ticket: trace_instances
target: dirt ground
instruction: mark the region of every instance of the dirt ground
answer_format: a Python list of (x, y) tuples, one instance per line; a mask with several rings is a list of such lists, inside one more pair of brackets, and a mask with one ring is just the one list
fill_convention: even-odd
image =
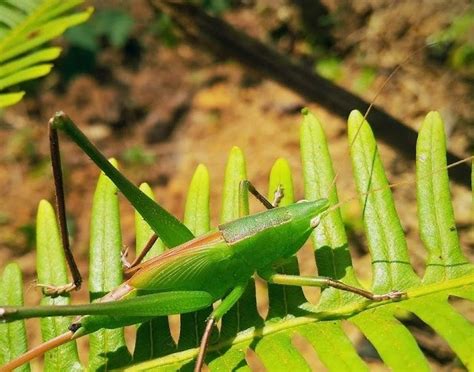
[[(35, 278), (34, 222), (37, 204), (42, 199), (54, 200), (49, 162), (46, 123), (55, 110), (66, 111), (107, 156), (119, 159), (122, 171), (136, 183), (147, 181), (152, 185), (159, 201), (175, 215), (182, 216), (186, 190), (195, 168), (200, 162), (208, 166), (211, 177), (211, 203), (213, 222), (218, 222), (223, 175), (227, 154), (233, 145), (239, 146), (247, 156), (248, 178), (264, 191), (270, 168), (278, 157), (287, 157), (292, 167), (298, 199), (303, 195), (298, 138), (299, 108), (308, 106), (324, 124), (336, 170), (340, 173), (337, 186), (342, 200), (354, 195), (344, 120), (301, 97), (286, 88), (245, 69), (236, 61), (225, 60), (184, 41), (169, 49), (145, 29), (154, 16), (147, 1), (138, 0), (133, 2), (103, 1), (93, 4), (98, 9), (114, 6), (124, 8), (133, 16), (135, 23), (131, 38), (141, 46), (140, 56), (132, 64), (126, 50), (107, 47), (100, 52), (95, 73), (78, 76), (64, 87), (56, 71), (41, 81), (37, 90), (21, 103), (5, 111), (0, 119), (0, 182), (3, 186), (0, 198), (0, 271), (11, 259), (19, 263), (29, 284)], [(370, 66), (376, 73), (374, 82), (360, 94), (370, 102), (391, 71), (426, 43), (428, 37), (444, 27), (456, 16), (466, 11), (470, 1), (438, 1), (371, 1), (351, 2), (328, 0), (323, 2), (339, 22), (332, 32), (334, 53), (341, 58), (342, 77), (336, 82), (347, 89), (352, 89), (364, 66)], [(472, 77), (452, 70), (421, 53), (406, 61), (377, 99), (377, 105), (417, 129), (429, 110), (439, 110), (446, 122), (449, 148), (462, 158), (471, 154), (474, 112)], [(275, 47), (298, 58), (306, 57), (308, 47), (300, 28), (300, 9), (289, 0), (257, 0), (252, 6), (240, 7), (225, 13), (225, 18), (240, 29), (271, 44), (269, 33), (284, 24), (290, 36), (272, 42)], [(73, 231), (73, 246), (83, 273), (87, 278), (87, 258), (90, 206), (98, 170), (83, 154), (68, 141), (63, 141), (62, 149), (67, 189), (67, 205)], [(395, 189), (396, 202), (408, 240), (412, 262), (421, 275), (426, 254), (417, 234), (414, 186)], [(468, 257), (474, 259), (474, 236), (467, 233), (472, 223), (470, 191), (453, 183), (453, 202), (463, 249)], [(383, 142), (379, 146), (391, 182), (414, 179), (414, 166), (403, 161), (397, 153)], [(370, 280), (370, 260), (361, 230), (355, 230), (352, 235), (353, 257), (357, 271), (364, 280)], [(122, 211), (124, 246), (133, 247), (133, 210), (123, 200)], [(431, 348), (443, 350), (445, 357), (431, 360), (435, 369), (446, 370), (452, 368), (452, 353), (439, 339)], [(355, 220), (359, 209), (352, 205), (345, 210), (350, 219)], [(29, 288), (28, 303), (36, 302), (37, 292)], [(85, 300), (87, 293), (83, 290), (76, 296)]]

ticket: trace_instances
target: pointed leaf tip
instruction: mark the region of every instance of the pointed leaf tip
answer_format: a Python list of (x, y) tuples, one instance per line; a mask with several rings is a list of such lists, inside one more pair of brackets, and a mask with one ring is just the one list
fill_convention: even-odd
[(243, 153), (240, 147), (236, 146), (233, 146), (229, 154), (229, 156), (243, 155)]
[(116, 168), (118, 168), (118, 161), (114, 158), (110, 158), (108, 159), (111, 164)]
[(280, 185), (283, 189), (283, 197), (280, 203), (280, 206), (290, 205), (288, 204), (294, 203), (294, 199), (293, 182), (290, 165), (288, 161), (284, 158), (278, 158), (272, 167), (270, 174), (268, 195), (268, 199), (271, 200), (274, 198), (274, 194)]
[[(0, 323), (0, 366), (24, 353), (28, 350), (26, 330), (24, 321), (18, 321), (10, 323)], [(10, 263), (5, 268), (2, 275), (0, 272), (0, 304), (4, 305), (23, 306), (23, 289), (22, 274), (20, 268), (16, 263)], [(28, 364), (14, 370), (21, 372), (30, 372), (30, 366)]]
[(210, 187), (209, 174), (207, 169), (204, 165), (199, 164), (196, 169), (192, 178), (186, 200), (184, 220), (185, 225), (197, 236), (204, 234), (210, 229), (209, 192)]
[(45, 199), (41, 199), (38, 205), (38, 210), (42, 210), (46, 208), (48, 208), (48, 206), (52, 208), (51, 204)]
[(139, 189), (145, 193), (145, 194), (151, 198), (153, 198), (153, 192), (151, 187), (148, 183), (144, 182), (140, 184)]
[(202, 176), (207, 175), (209, 174), (208, 169), (204, 164), (200, 163), (196, 168), (195, 173), (195, 175), (198, 175)]
[(290, 166), (288, 160), (282, 157), (279, 157), (275, 162), (273, 166), (273, 168), (282, 169), (290, 169)]
[(442, 118), (439, 112), (437, 111), (431, 111), (426, 115), (425, 120), (427, 122), (433, 122), (431, 121), (441, 122), (442, 120)]
[(352, 120), (356, 119), (360, 120), (365, 116), (358, 110), (352, 110), (349, 115), (348, 120)]

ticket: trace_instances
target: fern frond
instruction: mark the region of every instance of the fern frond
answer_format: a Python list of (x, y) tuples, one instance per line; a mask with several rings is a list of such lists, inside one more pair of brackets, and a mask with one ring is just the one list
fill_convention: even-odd
[(71, 14), (71, 10), (84, 2), (83, 0), (0, 0), (0, 108), (12, 105), (20, 101), (25, 92), (5, 92), (5, 90), (19, 83), (37, 78), (48, 74), (52, 67), (51, 62), (59, 56), (61, 49), (57, 47), (44, 47), (45, 43), (62, 34), (69, 28), (87, 20), (92, 12), (91, 6), (84, 11)]
[[(458, 240), (449, 192), (446, 168), (444, 127), (438, 113), (429, 113), (420, 131), (417, 148), (417, 197), (420, 234), (428, 252), (424, 277), (419, 279), (412, 267), (405, 240), (370, 126), (357, 111), (349, 117), (349, 134), (354, 172), (361, 203), (365, 230), (372, 259), (373, 279), (371, 290), (378, 294), (401, 289), (407, 296), (398, 302), (373, 303), (356, 295), (330, 288), (323, 291), (317, 304), (308, 303), (301, 288), (268, 285), (269, 310), (265, 320), (258, 313), (255, 285), (250, 285), (240, 301), (223, 317), (221, 328), (209, 347), (206, 361), (211, 371), (250, 370), (246, 360), (248, 348), (252, 349), (256, 358), (270, 371), (310, 371), (312, 367), (295, 343), (295, 337), (306, 340), (324, 366), (331, 371), (366, 371), (370, 368), (347, 335), (343, 322), (352, 323), (370, 341), (387, 367), (396, 371), (414, 370), (421, 371), (430, 370), (430, 364), (414, 336), (399, 317), (417, 316), (445, 340), (462, 364), (469, 370), (474, 370), (474, 325), (448, 302), (455, 297), (474, 302), (474, 266), (463, 254)], [(182, 316), (179, 341), (175, 344), (167, 317), (159, 317), (138, 327), (132, 364), (124, 347), (106, 348), (98, 351), (102, 360), (93, 367), (102, 367), (110, 363), (122, 369), (132, 371), (152, 370), (171, 371), (191, 368), (197, 355), (200, 339), (210, 308)], [(306, 199), (329, 198), (332, 204), (338, 204), (337, 190), (332, 187), (334, 175), (324, 133), (318, 119), (305, 111), (301, 132), (301, 146)], [(353, 267), (343, 223), (338, 208), (325, 215), (312, 237), (313, 249), (319, 273), (361, 288)], [(93, 233), (99, 243), (115, 242), (114, 264), (99, 259), (95, 268), (99, 274), (110, 269), (111, 265), (119, 265), (120, 231), (116, 203), (115, 188), (111, 187), (99, 200), (101, 213), (94, 214)], [(245, 157), (240, 149), (234, 147), (229, 156), (224, 185), (221, 221), (232, 220), (248, 212), (248, 200), (239, 200), (239, 182), (246, 177)], [(197, 236), (209, 230), (209, 176), (206, 168), (200, 164), (192, 180), (186, 204), (185, 223)], [(281, 205), (294, 202), (292, 178), (288, 162), (279, 158), (272, 169), (268, 192), (270, 199), (276, 185), (283, 185), (285, 192)], [(137, 215), (137, 238), (142, 246), (152, 232)], [(279, 267), (280, 273), (299, 274), (298, 261), (294, 258)], [(52, 235), (57, 227), (45, 227)], [(142, 186), (148, 195), (153, 195), (148, 187)], [(92, 291), (100, 292), (109, 289), (100, 287)], [(107, 250), (97, 254), (104, 258)]]
[[(331, 371), (351, 370), (364, 371), (369, 369), (368, 364), (358, 353), (342, 326), (342, 321), (348, 321), (356, 326), (372, 344), (387, 367), (393, 370), (430, 370), (429, 363), (413, 335), (399, 320), (400, 313), (415, 315), (438, 333), (449, 345), (467, 369), (474, 369), (474, 357), (469, 349), (474, 342), (474, 326), (447, 301), (454, 296), (474, 301), (474, 265), (468, 262), (461, 252), (455, 229), (447, 182), (443, 124), (438, 114), (430, 113), (427, 117), (418, 140), (418, 189), (418, 199), (421, 234), (430, 253), (424, 278), (420, 280), (411, 266), (404, 237), (370, 127), (359, 112), (353, 112), (349, 119), (350, 137), (355, 178), (360, 193), (380, 190), (361, 197), (365, 227), (372, 259), (373, 275), (372, 291), (382, 294), (395, 289), (407, 291), (407, 298), (395, 303), (372, 303), (353, 294), (331, 289), (324, 290), (317, 306), (307, 302), (301, 289), (268, 285), (269, 313), (264, 321), (258, 315), (253, 287), (240, 304), (224, 317), (219, 339), (210, 346), (207, 361), (211, 371), (247, 369), (246, 352), (250, 347), (266, 368), (271, 371), (287, 370), (308, 371), (312, 369), (294, 342), (295, 336), (303, 337), (314, 350), (321, 362)], [(302, 156), (307, 200), (328, 196), (333, 204), (338, 203), (336, 190), (330, 188), (334, 175), (321, 124), (306, 111), (301, 133)], [(335, 210), (324, 218), (312, 237), (319, 274), (331, 276), (350, 284), (360, 286), (353, 269), (346, 236), (339, 211)], [(191, 367), (198, 351), (198, 341), (193, 347), (163, 350), (158, 358), (128, 367), (129, 372), (152, 369), (167, 370), (187, 369)], [(295, 259), (281, 268), (285, 273), (297, 274), (299, 269)], [(292, 188), (290, 180), (280, 181), (287, 188)], [(231, 208), (232, 202), (226, 202), (227, 208)]]

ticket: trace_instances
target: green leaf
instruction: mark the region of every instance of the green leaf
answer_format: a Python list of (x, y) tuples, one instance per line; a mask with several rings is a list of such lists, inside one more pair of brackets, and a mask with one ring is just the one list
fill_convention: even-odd
[[(153, 234), (153, 231), (143, 218), (138, 211), (135, 211), (135, 225), (136, 237), (135, 241), (136, 247), (136, 254), (139, 255)], [(158, 239), (150, 250), (145, 257), (145, 261), (146, 260), (156, 256), (164, 251), (165, 249), (164, 245), (160, 239)], [(151, 188), (148, 184), (144, 183), (140, 185), (140, 190), (153, 200), (155, 200), (153, 192)]]
[(438, 112), (430, 112), (426, 117), (420, 130), (417, 143), (417, 185), (418, 213), (420, 224), (420, 236), (429, 253), (426, 270), (423, 281), (429, 283), (437, 282), (443, 279), (448, 279), (457, 277), (472, 270), (461, 250), (456, 228), (449, 190), (449, 180), (446, 170), (446, 142), (443, 122)]
[(26, 92), (23, 91), (15, 93), (0, 94), (0, 108), (6, 107), (14, 104), (20, 101), (23, 97), (25, 93)]
[[(310, 367), (294, 345), (292, 344), (293, 333), (286, 333), (270, 335), (256, 344), (255, 351), (261, 361), (268, 370), (280, 370), (311, 371)], [(300, 303), (305, 300), (302, 289), (298, 287), (290, 287), (268, 284), (268, 293), (269, 311), (266, 321), (271, 322), (279, 321), (289, 315), (297, 312), (296, 304)], [(271, 201), (275, 192), (279, 186), (283, 187), (284, 198), (281, 201), (280, 206), (288, 205), (294, 203), (294, 197), (293, 182), (290, 167), (288, 161), (282, 158), (278, 158), (274, 164), (270, 172), (268, 192), (268, 197)], [(293, 259), (280, 266), (276, 269), (278, 273), (287, 274), (298, 275), (298, 267), (296, 258)], [(274, 357), (278, 354), (278, 358)]]
[[(300, 143), (304, 182), (305, 196), (308, 200), (317, 200), (321, 198), (328, 198), (331, 205), (335, 205), (339, 202), (335, 182), (336, 178), (323, 128), (318, 119), (307, 109), (303, 109), (303, 121), (300, 128)], [(319, 275), (332, 277), (354, 286), (360, 287), (353, 268), (346, 234), (341, 214), (339, 208), (331, 211), (324, 217), (312, 235), (312, 240)], [(329, 287), (323, 291), (320, 303), (321, 307), (337, 309), (349, 300), (356, 300), (361, 301), (360, 297), (350, 293), (346, 293)]]
[[(24, 321), (16, 321), (16, 322), (5, 324), (0, 323), (0, 365), (2, 365), (27, 351), (28, 348), (26, 331)], [(0, 283), (0, 304), (19, 306), (23, 306), (23, 288), (22, 277), (20, 269), (17, 264), (11, 263), (5, 267)], [(19, 372), (30, 372), (30, 365), (27, 364), (15, 370)]]
[(290, 166), (287, 160), (283, 158), (277, 159), (272, 168), (270, 173), (268, 191), (268, 200), (273, 200), (276, 191), (280, 186), (283, 190), (283, 197), (279, 204), (280, 207), (289, 205), (295, 202), (294, 197), (293, 181), (291, 173)]
[(345, 333), (342, 328), (341, 321), (330, 321), (328, 322), (320, 322), (297, 327), (296, 331), (306, 339), (313, 347), (317, 352), (319, 358), (324, 365), (331, 371), (341, 371), (345, 370), (358, 371), (368, 371), (368, 367), (362, 359), (357, 353), (354, 347)]
[[(116, 186), (109, 180), (105, 174), (101, 173), (94, 196), (92, 211), (91, 224), (89, 279), (89, 289), (91, 300), (95, 301), (122, 283), (123, 279), (122, 275), (121, 254), (122, 244), (118, 198)], [(90, 335), (89, 367), (94, 370), (99, 369), (108, 369), (131, 359), (125, 344), (123, 329), (103, 329)], [(117, 168), (117, 162), (113, 158), (110, 162)]]
[(11, 86), (27, 80), (31, 80), (45, 75), (49, 73), (52, 67), (52, 64), (43, 64), (27, 68), (20, 71), (14, 74), (10, 74), (7, 78), (0, 79), (0, 89), (4, 89)]
[[(36, 223), (37, 267), (38, 283), (44, 285), (59, 286), (69, 284), (65, 257), (55, 214), (53, 208), (49, 202), (42, 200), (38, 207), (37, 219)], [(73, 342), (61, 346), (46, 353), (45, 358), (44, 371), (68, 370), (75, 371), (81, 371), (82, 367), (79, 361), (76, 344)], [(41, 329), (43, 341), (51, 339), (62, 334), (67, 331), (72, 319), (69, 317), (51, 317), (41, 319)], [(44, 296), (41, 301), (41, 305), (66, 305), (70, 303), (70, 296), (55, 296), (57, 297)]]
[(62, 34), (66, 29), (86, 21), (92, 12), (92, 8), (70, 15), (70, 10), (83, 3), (83, 0), (32, 0), (28, 1), (4, 1), (0, 6), (0, 108), (15, 104), (21, 99), (22, 92), (9, 93), (1, 92), (6, 88), (27, 80), (31, 80), (48, 74), (52, 67), (52, 64), (42, 64), (46, 61), (52, 61), (58, 57), (61, 48), (52, 48), (44, 47), (44, 44)]
[[(240, 182), (247, 179), (245, 158), (240, 148), (234, 146), (230, 152), (225, 171), (224, 179), (222, 203), (220, 218), (220, 223), (223, 223), (231, 221), (240, 217), (241, 213), (245, 215), (249, 213), (248, 201), (247, 197), (240, 194)], [(240, 200), (241, 196), (243, 201), (242, 211), (239, 210)]]
[[(162, 356), (177, 350), (197, 346), (199, 342), (199, 338), (195, 338), (197, 334), (201, 333), (205, 325), (205, 320), (212, 310), (212, 308), (207, 308), (191, 314), (182, 315), (181, 320), (179, 344), (175, 345), (168, 326), (168, 317), (161, 317), (140, 325), (137, 335), (134, 356), (134, 361), (140, 361), (149, 359), (152, 357)], [(195, 236), (201, 235), (209, 231), (210, 226), (209, 205), (210, 190), (209, 189), (209, 175), (205, 166), (199, 165), (196, 170), (192, 179), (189, 189), (186, 202), (184, 222)]]
[(210, 183), (208, 170), (204, 165), (200, 164), (197, 168), (192, 179), (189, 189), (186, 202), (184, 218), (184, 223), (196, 237), (202, 235), (210, 230), (210, 212), (209, 208), (210, 188)]
[(0, 77), (9, 76), (10, 79), (12, 79), (11, 75), (17, 71), (21, 76), (21, 71), (25, 68), (36, 64), (42, 62), (50, 61), (55, 59), (59, 56), (61, 49), (57, 47), (50, 47), (30, 54), (22, 58), (17, 59), (11, 62), (7, 63), (0, 67)]
[(355, 179), (361, 200), (365, 230), (372, 259), (373, 275), (374, 279), (372, 287), (375, 293), (385, 293), (395, 289), (398, 290), (408, 288), (419, 284), (419, 279), (411, 266), (408, 255), (407, 246), (402, 227), (396, 212), (393, 200), (383, 168), (374, 137), (369, 125), (360, 112), (352, 111), (348, 120), (349, 139)]
[[(301, 288), (297, 287), (289, 287), (272, 284), (268, 284), (269, 313), (266, 320), (275, 319), (280, 319), (298, 310), (296, 305), (306, 300), (305, 299)], [(283, 187), (284, 196), (279, 206), (289, 205), (295, 202), (294, 195), (293, 181), (289, 164), (286, 159), (278, 158), (274, 164), (271, 170), (269, 178), (268, 199), (272, 199), (275, 192), (279, 186)], [(299, 270), (296, 256), (276, 269), (279, 273), (286, 274), (299, 275)]]

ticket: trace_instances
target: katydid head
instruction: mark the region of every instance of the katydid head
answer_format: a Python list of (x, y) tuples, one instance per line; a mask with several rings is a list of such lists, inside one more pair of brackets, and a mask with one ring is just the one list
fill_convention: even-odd
[(297, 226), (301, 226), (301, 228), (311, 231), (318, 226), (321, 218), (321, 215), (329, 209), (330, 205), (329, 200), (324, 198), (313, 201), (305, 200), (301, 200), (296, 203), (292, 205), (290, 209), (293, 216), (293, 221)]
[(296, 203), (286, 207), (289, 214), (291, 214), (291, 222), (290, 226), (291, 230), (291, 234), (288, 235), (291, 242), (288, 246), (288, 251), (284, 253), (286, 258), (296, 253), (306, 241), (312, 232), (319, 224), (321, 217), (329, 208), (330, 204), (328, 199), (319, 199), (314, 201), (302, 200)]

